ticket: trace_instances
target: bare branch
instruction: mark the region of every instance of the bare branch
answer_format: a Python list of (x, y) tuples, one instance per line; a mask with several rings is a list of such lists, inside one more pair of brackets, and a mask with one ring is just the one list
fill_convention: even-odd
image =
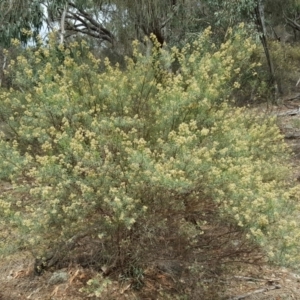
[[(95, 20), (93, 16), (78, 7), (73, 3), (69, 1), (68, 5), (76, 10), (76, 12), (68, 11), (67, 14), (66, 18), (70, 20), (79, 21), (80, 25), (71, 24), (71, 22), (67, 22), (68, 29), (71, 30), (85, 34), (89, 35), (96, 38), (105, 40), (111, 43), (113, 43), (114, 39), (114, 37), (112, 33)], [(81, 30), (80, 27), (85, 27)]]
[(81, 18), (78, 14), (74, 13), (71, 13), (72, 16), (67, 16), (67, 19), (80, 21), (83, 27), (84, 25), (87, 29), (91, 29), (95, 31), (98, 31), (98, 28), (92, 25), (87, 22), (86, 21), (85, 19)]
[(286, 22), (287, 20), (288, 26), (289, 24), (292, 28), (297, 30), (300, 31), (300, 24), (299, 24), (295, 21), (298, 19), (294, 20), (293, 20), (289, 18), (286, 16), (285, 17)]
[(102, 34), (102, 33), (98, 31), (99, 32), (94, 32), (87, 29), (79, 29), (81, 28), (77, 27), (81, 25), (76, 25), (76, 28), (73, 24), (67, 23), (67, 28), (69, 31), (73, 31), (79, 33), (80, 33), (91, 36), (92, 37), (96, 37), (94, 38), (101, 39), (107, 41), (111, 43), (113, 42), (106, 34)]
[(239, 300), (244, 299), (248, 297), (256, 294), (268, 292), (268, 291), (276, 289), (280, 289), (282, 287), (279, 285), (273, 285), (275, 286), (267, 287), (255, 290), (252, 292), (251, 292), (241, 295), (231, 298), (234, 300)]

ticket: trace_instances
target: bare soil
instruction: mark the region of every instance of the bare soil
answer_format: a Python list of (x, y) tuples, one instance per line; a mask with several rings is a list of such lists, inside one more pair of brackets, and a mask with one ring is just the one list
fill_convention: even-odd
[[(0, 265), (0, 300), (23, 300), (27, 299), (42, 300), (50, 299), (57, 300), (102, 299), (116, 299), (120, 300), (127, 299), (166, 299), (163, 293), (175, 288), (176, 281), (166, 273), (162, 272), (145, 276), (145, 284), (142, 291), (136, 291), (132, 289), (130, 283), (125, 283), (121, 284), (116, 281), (111, 284), (107, 290), (103, 291), (99, 297), (91, 296), (86, 293), (80, 292), (80, 289), (86, 285), (87, 281), (97, 274), (94, 271), (77, 267), (66, 268), (59, 271), (68, 275), (66, 281), (62, 282), (54, 282), (51, 280), (58, 271), (47, 271), (42, 276), (36, 276), (33, 271), (33, 262), (29, 255), (23, 253), (5, 260)], [(220, 295), (218, 299), (227, 299), (237, 300), (242, 299), (251, 300), (262, 299), (269, 300), (300, 299), (300, 274), (284, 268), (278, 268), (266, 265), (264, 266), (244, 266), (237, 272), (228, 276), (219, 277), (216, 275), (215, 279), (207, 280), (206, 284), (215, 290), (222, 289), (222, 296)], [(204, 297), (198, 299), (216, 299), (216, 294), (214, 291), (210, 296), (208, 292)], [(184, 299), (193, 299), (188, 297)], [(184, 281), (184, 277), (180, 281)]]

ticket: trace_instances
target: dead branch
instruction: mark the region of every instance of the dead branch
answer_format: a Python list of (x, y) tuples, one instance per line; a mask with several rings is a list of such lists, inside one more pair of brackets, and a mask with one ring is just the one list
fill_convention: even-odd
[[(299, 100), (300, 98), (300, 93), (298, 93), (298, 94), (287, 97), (285, 97), (284, 101), (288, 101)], [(300, 82), (300, 79), (299, 80)]]
[(45, 257), (40, 258), (36, 258), (34, 267), (35, 273), (35, 274), (39, 275), (45, 270), (53, 266), (59, 262), (66, 254), (67, 253), (73, 249), (78, 241), (79, 240), (85, 237), (91, 233), (91, 230), (88, 230), (88, 231), (74, 235), (74, 236), (65, 242), (62, 243), (51, 252), (48, 252), (45, 256)]
[[(93, 18), (93, 16), (78, 7), (74, 4), (70, 2), (69, 1), (69, 6), (70, 6), (77, 10), (77, 12), (75, 13), (68, 13), (72, 15), (67, 17), (69, 19), (76, 19), (82, 23), (86, 28), (85, 30), (80, 30), (77, 28), (71, 28), (72, 30), (83, 33), (88, 34), (95, 37), (101, 38), (113, 44), (114, 36), (109, 30), (105, 28)], [(95, 33), (91, 33), (90, 30), (97, 32)]]
[(299, 24), (294, 20), (291, 19), (286, 16), (285, 17), (285, 18), (288, 24), (289, 25), (294, 29), (300, 31), (300, 24)]
[(299, 108), (295, 109), (289, 110), (285, 112), (278, 113), (277, 116), (292, 116), (300, 114), (300, 109)]
[(235, 279), (248, 281), (257, 282), (263, 282), (267, 281), (268, 283), (279, 282), (280, 279), (276, 278), (265, 278), (263, 279), (251, 277), (239, 276), (234, 276)]
[(244, 299), (253, 295), (266, 292), (271, 291), (269, 290), (281, 289), (281, 287), (278, 283), (277, 285), (272, 286), (259, 289), (255, 290), (256, 291), (251, 292), (241, 295), (236, 296), (232, 298), (229, 299), (233, 300), (239, 300)]

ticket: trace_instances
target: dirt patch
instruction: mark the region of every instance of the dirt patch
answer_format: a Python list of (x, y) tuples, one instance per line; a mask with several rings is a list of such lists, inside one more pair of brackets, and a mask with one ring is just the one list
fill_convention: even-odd
[(74, 268), (59, 270), (67, 275), (66, 279), (62, 282), (53, 282), (51, 279), (54, 273), (52, 272), (46, 272), (40, 276), (36, 276), (33, 269), (34, 261), (28, 254), (18, 253), (17, 255), (11, 256), (2, 261), (0, 265), (0, 299), (7, 300), (42, 299), (40, 300), (51, 299), (84, 299), (82, 294), (78, 291), (86, 282), (91, 275), (86, 271)]
[[(162, 269), (151, 269), (145, 270), (145, 285), (141, 291), (134, 291), (131, 287), (131, 282), (121, 284), (115, 281), (111, 283), (107, 291), (105, 291), (101, 297), (89, 297), (87, 293), (80, 292), (80, 289), (86, 285), (87, 281), (97, 275), (94, 271), (77, 267), (73, 267), (62, 269), (58, 271), (48, 271), (40, 276), (34, 275), (33, 268), (33, 262), (28, 255), (23, 254), (21, 258), (20, 255), (4, 260), (0, 265), (0, 299), (7, 300), (17, 300), (32, 299), (37, 300), (54, 299), (58, 300), (101, 299), (166, 299), (163, 292), (166, 291), (175, 290), (175, 284), (177, 279), (172, 277), (169, 272)], [(215, 288), (215, 292), (210, 297), (207, 293), (205, 297), (200, 299), (216, 299), (220, 287), (224, 292), (223, 296), (219, 295), (218, 299), (229, 299), (236, 300), (243, 299), (252, 300), (256, 299), (263, 300), (300, 299), (300, 275), (283, 268), (278, 268), (267, 266), (249, 266), (241, 265), (240, 270), (229, 276), (216, 276), (205, 279), (201, 284)], [(62, 279), (55, 281), (55, 276), (59, 278), (59, 275), (65, 274)], [(180, 280), (180, 284), (184, 283), (184, 275)]]
[(267, 266), (257, 268), (249, 267), (241, 271), (234, 276), (227, 278), (226, 283), (228, 287), (226, 294), (225, 299), (240, 300), (238, 299), (256, 300), (254, 299), (265, 300), (300, 299), (300, 276), (284, 268), (278, 268)]

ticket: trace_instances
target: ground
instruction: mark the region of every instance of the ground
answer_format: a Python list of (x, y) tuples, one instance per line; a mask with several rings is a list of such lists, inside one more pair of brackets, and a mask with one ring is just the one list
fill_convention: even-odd
[[(38, 277), (34, 272), (34, 260), (30, 254), (24, 251), (3, 259), (0, 263), (0, 300), (51, 299), (55, 300), (104, 299), (114, 299), (118, 300), (127, 299), (166, 299), (162, 291), (176, 291), (176, 285), (184, 285), (184, 271), (180, 278), (173, 276), (164, 269), (156, 270), (149, 268), (144, 275), (144, 285), (141, 291), (134, 291), (132, 282), (126, 282), (120, 283), (113, 280), (107, 289), (103, 288), (99, 297), (93, 296), (79, 290), (87, 285), (88, 280), (96, 276), (96, 272), (89, 269), (85, 269), (77, 265), (72, 265), (59, 270), (48, 270)], [(261, 300), (266, 299), (271, 300), (300, 299), (300, 273), (289, 269), (276, 267), (265, 264), (255, 265), (242, 265), (234, 274), (226, 275), (220, 275), (216, 274), (208, 279), (203, 280), (203, 286), (208, 286), (215, 291), (210, 297), (208, 292), (203, 299), (216, 299), (216, 294), (221, 299), (228, 299), (237, 300), (241, 299), (252, 300), (256, 299)], [(294, 176), (300, 180), (300, 127), (299, 98), (296, 97), (293, 101), (285, 101), (284, 105), (262, 108), (269, 114), (277, 114), (280, 127), (286, 137), (286, 141), (293, 147), (295, 153), (293, 158)], [(216, 292), (222, 286), (222, 295)], [(2, 186), (1, 189), (7, 189), (7, 186)]]
[[(84, 286), (88, 279), (95, 275), (92, 271), (75, 266), (57, 271), (53, 272), (49, 271), (40, 276), (35, 276), (32, 269), (32, 259), (26, 255), (16, 257), (12, 257), (8, 260), (3, 261), (0, 267), (0, 300), (23, 300), (27, 299), (42, 300), (50, 299), (55, 300), (103, 299), (152, 299), (165, 299), (164, 296), (160, 296), (156, 291), (151, 292), (154, 286), (159, 287), (153, 282), (159, 283), (160, 289), (168, 289), (172, 285), (176, 284), (173, 280), (169, 280), (168, 274), (156, 274), (156, 278), (152, 277), (147, 280), (144, 288), (148, 289), (148, 293), (132, 291), (130, 284), (126, 284), (120, 285), (116, 282), (111, 284), (108, 290), (103, 292), (99, 298), (91, 297), (79, 291)], [(262, 300), (277, 300), (300, 299), (300, 276), (290, 270), (283, 268), (278, 268), (266, 265), (261, 267), (253, 266), (245, 266), (234, 275), (217, 277), (209, 282), (217, 288), (221, 284), (226, 291), (221, 299), (227, 299), (238, 300), (240, 299), (253, 300), (257, 299)], [(53, 278), (59, 273), (64, 273), (68, 275), (65, 281), (54, 281)], [(215, 296), (206, 296), (205, 299), (216, 299)]]

